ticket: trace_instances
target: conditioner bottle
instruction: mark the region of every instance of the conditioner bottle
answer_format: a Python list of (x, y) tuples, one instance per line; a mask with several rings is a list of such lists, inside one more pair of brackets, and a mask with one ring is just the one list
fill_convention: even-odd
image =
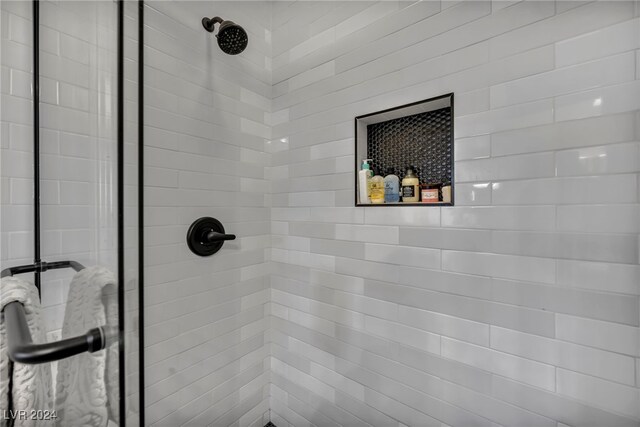
[(402, 181), (402, 203), (415, 203), (419, 202), (419, 178), (415, 175), (413, 167), (408, 167), (406, 174)]

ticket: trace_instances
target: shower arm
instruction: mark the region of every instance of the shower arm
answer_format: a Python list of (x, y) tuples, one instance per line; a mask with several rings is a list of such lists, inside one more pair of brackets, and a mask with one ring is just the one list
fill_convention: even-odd
[(220, 24), (225, 21), (220, 17), (216, 16), (217, 17), (210, 18), (204, 17), (202, 20), (202, 24), (207, 31), (212, 32), (214, 31), (214, 27), (216, 23)]

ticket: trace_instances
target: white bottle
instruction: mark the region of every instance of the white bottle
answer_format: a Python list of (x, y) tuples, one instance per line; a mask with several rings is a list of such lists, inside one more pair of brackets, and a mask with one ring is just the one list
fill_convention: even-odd
[(372, 176), (372, 172), (368, 163), (372, 159), (364, 159), (362, 164), (361, 169), (358, 173), (358, 184), (359, 204), (371, 204), (370, 193), (370, 187), (369, 183)]

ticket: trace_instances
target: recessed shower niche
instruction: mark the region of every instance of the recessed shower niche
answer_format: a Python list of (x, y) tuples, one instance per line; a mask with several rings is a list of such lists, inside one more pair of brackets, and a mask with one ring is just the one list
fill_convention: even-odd
[[(356, 162), (355, 183), (355, 206), (450, 206), (454, 204), (453, 180), (454, 176), (453, 126), (453, 93), (361, 116), (355, 117), (355, 158)], [(384, 202), (379, 203), (380, 197), (373, 197), (379, 189), (379, 180), (369, 184), (369, 197), (368, 202), (360, 191), (361, 181), (359, 173), (362, 169), (364, 160), (368, 160), (374, 175), (378, 175), (384, 179), (385, 198)], [(411, 167), (417, 178), (417, 186), (403, 186), (402, 182)], [(399, 201), (389, 196), (393, 188), (393, 177), (386, 179), (387, 175), (397, 175), (399, 183)]]

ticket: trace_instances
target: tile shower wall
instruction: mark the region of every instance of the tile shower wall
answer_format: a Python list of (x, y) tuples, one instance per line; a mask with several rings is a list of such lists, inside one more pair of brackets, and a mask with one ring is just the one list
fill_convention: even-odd
[[(271, 89), (270, 56), (270, 5), (265, 2), (145, 2), (145, 177), (146, 249), (145, 318), (146, 424), (156, 426), (201, 425), (264, 425), (263, 415), (268, 412), (268, 323), (265, 316), (265, 307), (269, 300), (270, 213), (265, 169), (269, 159), (265, 146), (270, 137), (269, 121)], [(228, 233), (237, 234), (238, 240), (226, 242), (223, 249), (212, 257), (201, 258), (188, 251), (185, 238), (189, 225), (202, 215), (220, 219)], [(228, 56), (218, 48), (215, 37), (202, 28), (201, 18), (216, 15), (241, 23), (249, 34), (249, 47), (241, 56)]]
[[(638, 2), (381, 2), (275, 2), (273, 14), (272, 187), (271, 365), (270, 418), (278, 427), (311, 425), (556, 426), (573, 425), (640, 426), (640, 366), (638, 233), (640, 229), (638, 190), (640, 119), (640, 8)], [(353, 117), (447, 93), (455, 91), (456, 208), (353, 208)]]

